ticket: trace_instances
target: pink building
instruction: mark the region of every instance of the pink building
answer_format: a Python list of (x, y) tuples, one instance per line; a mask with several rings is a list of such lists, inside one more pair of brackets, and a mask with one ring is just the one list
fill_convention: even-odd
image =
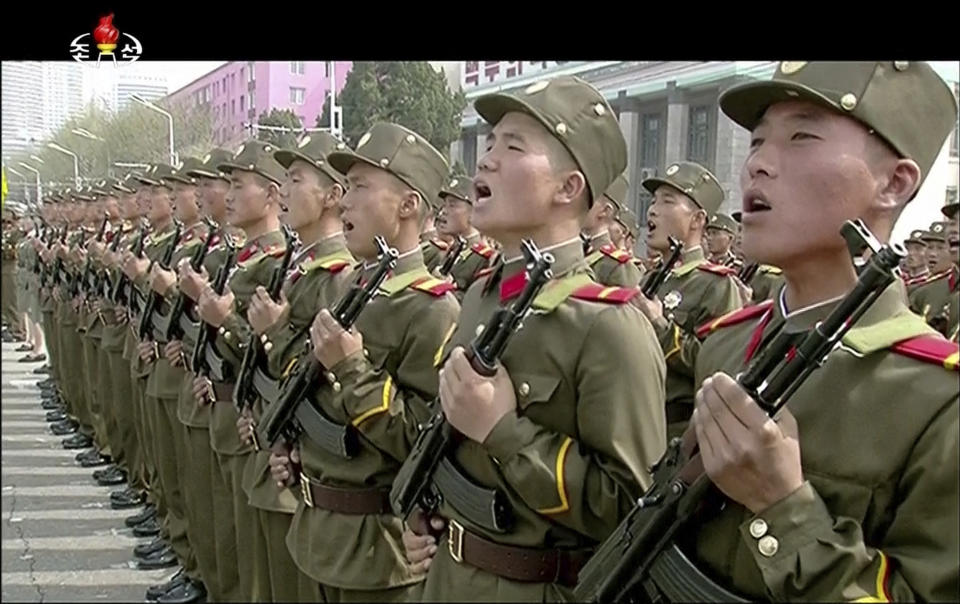
[[(304, 127), (313, 127), (317, 118), (322, 112), (325, 100), (329, 93), (331, 78), (329, 62), (317, 61), (256, 62), (235, 61), (229, 62), (169, 95), (163, 102), (170, 106), (181, 103), (191, 106), (210, 104), (213, 119), (215, 144), (226, 145), (249, 138), (252, 132), (243, 128), (245, 123), (255, 123), (260, 114), (274, 108), (291, 110), (299, 116)], [(350, 61), (334, 62), (337, 92), (341, 91), (352, 65)]]

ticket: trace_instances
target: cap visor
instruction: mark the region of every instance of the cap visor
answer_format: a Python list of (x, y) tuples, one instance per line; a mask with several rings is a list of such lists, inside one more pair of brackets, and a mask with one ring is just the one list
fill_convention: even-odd
[(795, 83), (776, 80), (744, 83), (733, 87), (721, 94), (719, 101), (722, 111), (731, 119), (748, 130), (753, 130), (762, 118), (768, 107), (777, 102), (805, 100), (839, 111), (839, 105), (827, 97), (809, 87)]
[(361, 162), (377, 168), (383, 169), (380, 165), (369, 159), (353, 152), (335, 152), (327, 155), (327, 162), (337, 171), (345, 176), (356, 163)]

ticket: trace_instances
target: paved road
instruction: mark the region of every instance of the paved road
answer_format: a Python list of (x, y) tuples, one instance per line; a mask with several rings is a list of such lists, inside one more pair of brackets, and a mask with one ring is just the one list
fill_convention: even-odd
[(110, 508), (108, 495), (113, 488), (99, 487), (91, 477), (92, 470), (79, 467), (74, 458), (78, 451), (65, 451), (60, 444), (61, 438), (50, 433), (35, 384), (38, 378), (30, 372), (41, 364), (17, 363), (22, 354), (14, 351), (16, 344), (3, 343), (2, 348), (2, 395), (0, 402), (2, 415), (2, 554), (2, 602), (143, 602), (146, 586), (164, 581), (175, 570), (139, 571), (132, 567), (132, 548), (141, 541), (123, 523), (124, 518), (138, 511), (117, 511)]

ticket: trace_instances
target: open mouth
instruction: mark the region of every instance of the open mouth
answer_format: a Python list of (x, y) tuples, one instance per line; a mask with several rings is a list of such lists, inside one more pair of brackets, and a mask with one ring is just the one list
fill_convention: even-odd
[(653, 234), (657, 227), (656, 223), (648, 220), (647, 225), (647, 235), (650, 236)]
[(474, 189), (477, 201), (484, 201), (491, 196), (491, 189), (487, 186), (485, 182), (481, 181), (474, 181)]
[(751, 213), (767, 211), (773, 208), (766, 199), (758, 192), (749, 192), (744, 195), (743, 204), (743, 213)]

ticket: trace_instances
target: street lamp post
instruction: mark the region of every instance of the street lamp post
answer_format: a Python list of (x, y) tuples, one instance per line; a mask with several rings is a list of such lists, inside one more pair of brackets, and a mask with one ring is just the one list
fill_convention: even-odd
[(74, 176), (75, 186), (79, 189), (81, 185), (78, 166), (78, 156), (73, 152), (54, 142), (48, 142), (47, 147), (70, 156), (73, 158), (74, 168)]
[(33, 172), (35, 176), (35, 182), (37, 199), (37, 203), (39, 203), (42, 197), (42, 192), (40, 180), (40, 175), (38, 170), (32, 166), (23, 162), (18, 162), (22, 167)]
[(169, 123), (169, 146), (170, 164), (175, 166), (177, 163), (177, 158), (174, 145), (174, 139), (173, 116), (167, 111), (159, 107), (153, 103), (145, 99), (139, 95), (134, 94), (130, 97), (135, 101), (150, 109), (162, 114), (166, 117)]
[(20, 177), (21, 181), (20, 182), (23, 186), (25, 198), (29, 200), (30, 198), (28, 186), (25, 175), (19, 172), (15, 168), (9, 167), (8, 169), (10, 173)]
[(78, 136), (103, 143), (106, 151), (107, 171), (107, 175), (108, 177), (112, 176), (112, 165), (110, 157), (110, 149), (105, 139), (88, 131), (88, 130), (81, 128), (74, 128), (71, 132)]

